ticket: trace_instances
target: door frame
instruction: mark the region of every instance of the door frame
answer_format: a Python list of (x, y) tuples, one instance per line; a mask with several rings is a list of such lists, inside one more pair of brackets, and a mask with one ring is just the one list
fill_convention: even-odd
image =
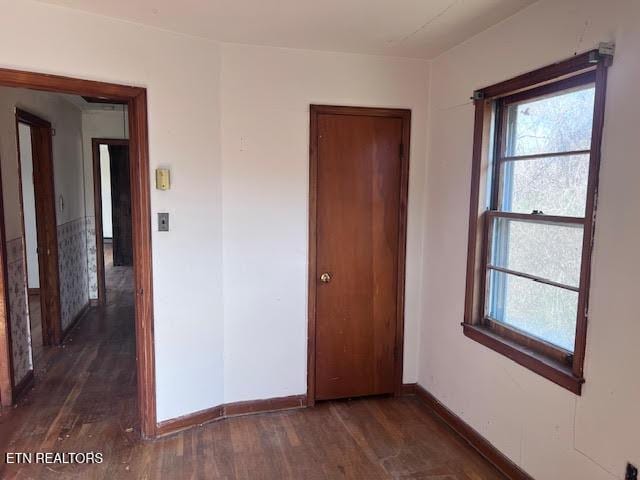
[(315, 402), (316, 360), (316, 323), (317, 263), (318, 154), (318, 116), (322, 114), (372, 116), (402, 119), (402, 141), (400, 149), (401, 161), (401, 172), (398, 253), (396, 328), (394, 356), (394, 380), (395, 390), (394, 394), (398, 395), (402, 393), (403, 358), (404, 344), (404, 312), (406, 253), (407, 219), (411, 117), (411, 109), (320, 105), (311, 104), (310, 110), (309, 175), (309, 247), (308, 290), (308, 323), (307, 406), (313, 406)]
[[(137, 389), (140, 426), (142, 438), (154, 438), (157, 431), (153, 314), (150, 187), (147, 106), (147, 92), (145, 88), (86, 80), (47, 74), (6, 69), (0, 69), (0, 86), (22, 88), (100, 98), (111, 103), (119, 103), (128, 105), (129, 121), (129, 150), (131, 182), (134, 271)], [(10, 362), (10, 332), (6, 275), (6, 244), (0, 250), (0, 283), (0, 371), (0, 389), (2, 405), (10, 405), (13, 400), (13, 391), (8, 374)], [(4, 228), (4, 210), (0, 208), (0, 222)]]
[(94, 206), (96, 247), (97, 265), (98, 305), (106, 305), (106, 282), (105, 275), (103, 225), (102, 196), (100, 154), (99, 149), (100, 145), (114, 145), (125, 146), (129, 145), (129, 139), (97, 138), (92, 138), (93, 181), (94, 189)]
[[(62, 341), (63, 334), (62, 330), (58, 249), (56, 200), (54, 183), (52, 126), (50, 122), (34, 114), (22, 109), (16, 108), (15, 116), (16, 122), (19, 194), (22, 237), (25, 243), (23, 253), (25, 269), (27, 265), (26, 252), (26, 233), (24, 219), (24, 203), (22, 181), (21, 147), (18, 132), (20, 123), (28, 125), (31, 131), (31, 136), (37, 246), (38, 252), (38, 271), (40, 287), (41, 328), (43, 345), (59, 345)], [(15, 397), (20, 394), (16, 388), (14, 379)], [(27, 310), (30, 315), (28, 303)]]

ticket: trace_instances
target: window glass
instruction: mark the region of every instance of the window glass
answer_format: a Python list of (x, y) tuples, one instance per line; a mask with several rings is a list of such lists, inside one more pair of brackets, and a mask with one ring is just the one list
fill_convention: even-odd
[(502, 180), (500, 210), (521, 213), (530, 213), (537, 210), (549, 215), (584, 217), (585, 213), (589, 162), (589, 154), (556, 157), (547, 157), (503, 162), (501, 174)]
[(553, 286), (497, 271), (491, 271), (489, 276), (491, 293), (489, 297), (489, 316), (494, 319), (518, 329), (530, 335), (541, 339), (573, 353), (574, 348), (576, 327), (578, 296), (577, 292)]
[(488, 282), (486, 311), (490, 318), (569, 351), (573, 351), (577, 318), (577, 307), (582, 257), (583, 225), (549, 220), (550, 216), (585, 218), (595, 87), (591, 84), (516, 103), (507, 103), (502, 115), (506, 118), (500, 142), (504, 147), (495, 188), (499, 189), (496, 195), (498, 211), (522, 214), (530, 218), (516, 219), (496, 216), (492, 221), (492, 234), (488, 262)]
[(579, 287), (583, 233), (582, 225), (573, 225), (537, 223), (513, 220), (504, 218), (495, 218), (494, 223), (492, 245), (492, 249), (490, 257), (492, 265), (531, 275), (555, 282), (574, 287)]
[(590, 149), (595, 88), (592, 84), (588, 86), (562, 92), (549, 96), (509, 105), (507, 113), (506, 156), (517, 156), (542, 154)]

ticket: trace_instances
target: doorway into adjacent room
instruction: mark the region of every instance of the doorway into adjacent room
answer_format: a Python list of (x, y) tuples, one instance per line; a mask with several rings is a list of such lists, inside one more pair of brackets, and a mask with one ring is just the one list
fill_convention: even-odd
[[(14, 293), (11, 297), (15, 309), (24, 306), (28, 325), (14, 326), (15, 333), (30, 336), (29, 351), (17, 350), (12, 367), (12, 381), (15, 397), (20, 396), (33, 383), (36, 366), (40, 361), (44, 346), (60, 344), (63, 334), (61, 316), (56, 205), (53, 175), (52, 140), (53, 132), (50, 122), (24, 109), (15, 108), (17, 160), (17, 176), (20, 201), (21, 245), (11, 242), (19, 250), (11, 254), (14, 261), (13, 274), (10, 278)], [(27, 289), (18, 288), (17, 274), (21, 273), (16, 269), (21, 263)], [(20, 293), (26, 290), (26, 299), (22, 300)]]
[[(92, 147), (94, 190), (95, 220), (98, 289), (98, 303), (102, 305), (106, 303), (107, 290), (106, 285), (106, 272), (118, 267), (131, 267), (133, 262), (132, 226), (131, 219), (131, 202), (129, 150), (129, 140), (123, 139), (92, 138)], [(118, 268), (119, 272), (126, 272), (126, 268)]]
[[(150, 193), (145, 89), (0, 68), (1, 113), (15, 112), (15, 130), (3, 128), (0, 149), (2, 164), (0, 195), (0, 401), (3, 408), (0, 437), (16, 446), (28, 441), (49, 442), (59, 422), (69, 422), (85, 433), (94, 428), (110, 428), (124, 421), (146, 438), (156, 435), (152, 305)], [(111, 291), (107, 305), (95, 309), (92, 280), (97, 269), (92, 232), (94, 217), (91, 166), (91, 137), (126, 134), (130, 139), (107, 141), (112, 219), (113, 258), (105, 278), (104, 253), (100, 254), (103, 290)], [(112, 120), (97, 130), (90, 113), (100, 109), (88, 104), (103, 104), (105, 110), (113, 110)], [(40, 428), (37, 434), (20, 427), (45, 417), (52, 424)], [(33, 390), (34, 365), (41, 355), (44, 375), (37, 377)], [(90, 135), (87, 146), (84, 134), (90, 130), (98, 135)], [(118, 403), (106, 392), (118, 392)], [(41, 347), (45, 343), (64, 347)], [(28, 397), (20, 395), (29, 389)]]

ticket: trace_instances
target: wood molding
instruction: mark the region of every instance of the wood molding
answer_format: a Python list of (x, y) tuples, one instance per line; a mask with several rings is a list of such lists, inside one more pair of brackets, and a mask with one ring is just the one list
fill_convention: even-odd
[(410, 153), (411, 109), (359, 107), (311, 104), (310, 110), (309, 165), (309, 235), (308, 297), (307, 388), (306, 401), (308, 406), (314, 406), (316, 395), (316, 300), (317, 278), (317, 239), (318, 169), (318, 114), (353, 115), (362, 115), (400, 118), (402, 122), (402, 157), (400, 195), (397, 286), (396, 303), (396, 333), (394, 353), (394, 394), (402, 394), (402, 377), (403, 371), (405, 283), (408, 197)]
[(34, 383), (34, 370), (32, 369), (27, 372), (27, 373), (22, 380), (15, 385), (13, 389), (13, 400), (12, 398), (14, 404), (23, 396), (27, 393)]
[(7, 408), (13, 404), (13, 362), (11, 332), (9, 305), (8, 273), (7, 266), (7, 251), (3, 201), (2, 172), (0, 167), (0, 405)]
[(97, 301), (98, 306), (106, 304), (106, 292), (105, 271), (104, 254), (103, 231), (102, 204), (102, 192), (101, 183), (102, 181), (99, 148), (99, 144), (96, 144), (96, 139), (92, 138), (92, 155), (93, 175), (94, 197), (94, 224), (96, 243), (96, 267), (98, 296)]
[(403, 383), (400, 391), (400, 395), (406, 396), (409, 395), (416, 395), (417, 393), (417, 383)]
[(196, 412), (160, 422), (156, 428), (156, 436), (159, 437), (176, 433), (186, 429), (207, 423), (223, 418), (224, 405), (218, 406)]
[(535, 84), (539, 84), (553, 80), (582, 70), (593, 69), (596, 65), (603, 57), (596, 48), (595, 49), (543, 67), (496, 84), (478, 90), (484, 100), (512, 93)]
[(102, 104), (109, 104), (113, 105), (117, 104), (126, 105), (127, 101), (123, 101), (113, 100), (108, 98), (98, 97), (87, 96), (83, 96), (83, 98), (87, 103)]
[(310, 115), (309, 166), (309, 222), (308, 253), (309, 257), (308, 268), (308, 328), (307, 351), (307, 406), (312, 407), (315, 403), (315, 393), (316, 377), (315, 373), (316, 363), (316, 301), (317, 279), (317, 219), (318, 189), (318, 142), (317, 138), (318, 124), (317, 116), (311, 108)]
[(532, 349), (481, 326), (470, 325), (463, 323), (463, 332), (465, 336), (503, 355), (524, 367), (538, 374), (560, 386), (578, 395), (582, 393), (582, 386), (585, 382), (584, 378), (575, 376), (570, 367), (561, 363), (547, 355), (541, 354)]
[[(148, 128), (146, 88), (79, 79), (54, 75), (6, 69), (0, 69), (0, 86), (23, 88), (99, 98), (115, 103), (126, 103), (128, 108), (130, 131), (130, 153), (134, 270), (136, 339), (136, 360), (138, 391), (138, 404), (142, 438), (151, 438), (156, 435), (155, 370), (154, 347), (151, 224)], [(5, 372), (11, 361), (10, 343), (7, 334), (9, 323), (6, 309), (7, 298), (4, 263), (6, 259), (6, 252), (0, 250), (0, 283), (0, 370), (0, 391), (3, 405), (12, 397), (12, 386), (6, 384)], [(0, 208), (0, 221), (5, 217)]]
[(592, 257), (595, 238), (595, 230), (596, 218), (603, 131), (604, 127), (607, 83), (607, 73), (612, 61), (612, 57), (605, 57), (605, 61), (599, 62), (596, 69), (595, 85), (594, 112), (591, 143), (591, 151), (589, 163), (589, 175), (587, 185), (586, 221), (583, 235), (582, 260), (580, 278), (580, 291), (578, 301), (578, 310), (580, 314), (577, 323), (574, 351), (573, 372), (574, 376), (581, 378), (584, 376), (584, 367), (586, 351), (589, 304), (589, 295), (591, 280)]
[(293, 395), (295, 396), (277, 397), (268, 399), (254, 400), (230, 403), (224, 405), (224, 417), (228, 417), (258, 413), (263, 413), (273, 411), (302, 408), (306, 406), (306, 395)]
[(0, 85), (8, 87), (27, 88), (51, 92), (64, 93), (85, 96), (92, 96), (112, 100), (129, 101), (137, 96), (143, 88), (103, 82), (80, 79), (49, 74), (32, 72), (0, 68)]
[(535, 480), (501, 452), (479, 433), (456, 414), (450, 410), (423, 387), (418, 384), (414, 383), (412, 384), (403, 384), (403, 389), (408, 395), (415, 394), (439, 417), (456, 433), (490, 463), (510, 480)]
[(294, 395), (285, 397), (277, 397), (266, 399), (243, 401), (224, 404), (160, 422), (156, 428), (156, 436), (160, 437), (173, 434), (181, 431), (215, 421), (232, 417), (286, 410), (302, 408), (306, 407), (306, 395)]
[(138, 403), (141, 419), (141, 429), (143, 438), (150, 438), (156, 435), (155, 429), (157, 420), (156, 401), (153, 306), (153, 282), (152, 261), (150, 184), (147, 100), (146, 89), (137, 89), (135, 96), (129, 100), (128, 106), (129, 118), (129, 138), (131, 179), (132, 231), (134, 266), (135, 309), (136, 315), (136, 345), (138, 396)]

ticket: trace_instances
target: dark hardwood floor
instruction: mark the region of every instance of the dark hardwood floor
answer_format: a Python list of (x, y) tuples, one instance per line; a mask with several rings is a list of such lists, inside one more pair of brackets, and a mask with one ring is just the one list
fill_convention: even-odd
[(103, 452), (104, 462), (97, 465), (8, 465), (0, 462), (0, 479), (252, 479), (352, 479), (495, 480), (504, 478), (432, 413), (417, 397), (390, 398), (386, 397), (319, 403), (315, 408), (236, 417), (202, 426), (151, 442), (140, 442), (137, 431), (132, 274), (130, 267), (114, 267), (106, 261), (108, 301), (104, 308), (94, 308), (84, 317), (61, 348), (44, 348), (36, 375), (35, 386), (15, 408), (2, 412), (0, 419), (0, 447), (3, 452)]

